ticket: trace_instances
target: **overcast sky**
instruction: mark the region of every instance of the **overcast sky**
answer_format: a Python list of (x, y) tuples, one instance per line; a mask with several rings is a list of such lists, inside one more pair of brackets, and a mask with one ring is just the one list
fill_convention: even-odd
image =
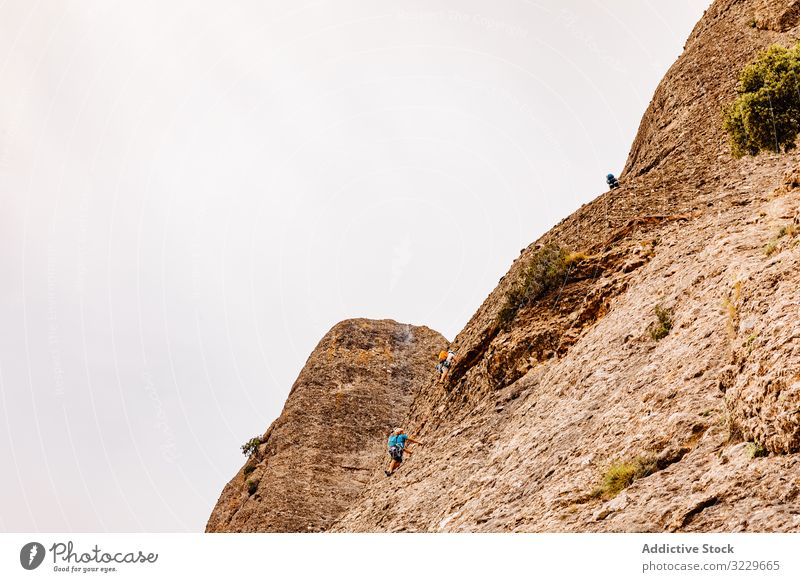
[(603, 191), (606, 172), (620, 173), (649, 98), (710, 1), (609, 0), (219, 1), (6, 0), (0, 4), (0, 446), (0, 531), (200, 531), (224, 485), (242, 464), (239, 444), (263, 431), (279, 413), (291, 385), (316, 342), (337, 321), (352, 317), (388, 318), (428, 326), (453, 339), (524, 247), (568, 214)]

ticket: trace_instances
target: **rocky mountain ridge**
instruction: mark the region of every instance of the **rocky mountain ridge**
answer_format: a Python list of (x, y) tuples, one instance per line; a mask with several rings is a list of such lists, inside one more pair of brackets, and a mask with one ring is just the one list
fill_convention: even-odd
[[(597, 197), (525, 249), (454, 341), (460, 356), (446, 384), (434, 384), (422, 369), (410, 396), (406, 424), (427, 444), (392, 478), (393, 497), (386, 496), (386, 478), (378, 470), (365, 475), (356, 494), (319, 528), (334, 531), (796, 531), (800, 530), (800, 175), (798, 154), (734, 160), (721, 127), (721, 107), (734, 98), (740, 67), (772, 43), (793, 44), (800, 32), (800, 1), (716, 0), (693, 30), (680, 57), (661, 82), (643, 119), (621, 179), (622, 187)], [(510, 295), (553, 247), (565, 252), (558, 280), (504, 321)]]

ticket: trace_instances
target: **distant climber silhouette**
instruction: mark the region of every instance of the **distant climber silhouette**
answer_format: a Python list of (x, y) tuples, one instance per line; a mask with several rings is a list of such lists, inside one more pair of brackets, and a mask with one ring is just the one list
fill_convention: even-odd
[(620, 187), (619, 181), (617, 179), (614, 175), (609, 173), (606, 177), (606, 180), (609, 187), (612, 190)]

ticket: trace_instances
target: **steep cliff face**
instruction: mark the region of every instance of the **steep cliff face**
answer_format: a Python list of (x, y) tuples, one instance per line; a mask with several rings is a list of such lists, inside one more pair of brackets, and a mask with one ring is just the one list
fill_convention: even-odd
[[(405, 493), (388, 500), (379, 475), (333, 528), (344, 531), (791, 531), (800, 528), (800, 258), (798, 155), (733, 160), (721, 127), (721, 106), (734, 98), (738, 72), (757, 52), (773, 43), (792, 44), (798, 31), (797, 3), (759, 0), (717, 0), (693, 30), (684, 52), (662, 81), (643, 119), (622, 178), (622, 187), (587, 204), (522, 252), (509, 271), (455, 340), (460, 358), (446, 386), (424, 385), (412, 405), (410, 425), (427, 445), (393, 479), (392, 487)], [(517, 312), (511, 323), (498, 321), (510, 292), (523, 279), (545, 244), (587, 254), (571, 260), (558, 284)], [(659, 340), (656, 306), (671, 322), (671, 329)], [(621, 472), (628, 487), (618, 493), (610, 484)]]
[[(604, 194), (572, 214), (523, 251), (455, 340), (459, 356), (446, 385), (435, 384), (425, 375), (416, 385), (406, 424), (425, 443), (388, 481), (377, 465), (384, 442), (376, 430), (375, 458), (348, 500), (325, 524), (335, 531), (800, 531), (800, 175), (798, 154), (733, 160), (721, 126), (721, 106), (734, 98), (738, 72), (760, 50), (776, 42), (789, 45), (800, 32), (800, 3), (772, 0), (717, 0), (695, 27), (681, 56), (660, 84), (644, 116), (618, 189)], [(557, 279), (508, 317), (509, 296), (529, 279), (544, 254), (555, 248), (563, 259)]]
[[(507, 364), (528, 367), (526, 374), (506, 386), (490, 384), (495, 345), (452, 385), (426, 387), (414, 401), (411, 424), (425, 444), (392, 480), (392, 488), (401, 493), (387, 500), (381, 476), (374, 475), (372, 484), (335, 526), (340, 531), (796, 531), (800, 526), (800, 457), (798, 450), (800, 387), (800, 247), (797, 236), (783, 235), (771, 256), (764, 251), (782, 230), (798, 222), (800, 190), (773, 197), (769, 195), (725, 213), (664, 226), (648, 262), (634, 270), (625, 290), (611, 299), (607, 312), (586, 328), (565, 352), (538, 362), (533, 353), (518, 355)], [(614, 497), (603, 490), (603, 479), (612, 468), (642, 462), (653, 464), (651, 472)], [(516, 346), (527, 342), (525, 335), (546, 324), (533, 313), (525, 315), (503, 341)], [(656, 304), (672, 311), (672, 329), (660, 341), (653, 338)], [(601, 274), (593, 289), (610, 288), (623, 271)], [(549, 313), (558, 300), (554, 293), (543, 300)], [(749, 441), (758, 441), (769, 454), (762, 458)]]
[(281, 415), (267, 430), (257, 451), (225, 487), (208, 521), (206, 532), (301, 531), (323, 531), (355, 500), (372, 474), (381, 472), (385, 459), (385, 439), (390, 430), (405, 418), (416, 388), (430, 378), (438, 351), (447, 345), (445, 338), (430, 329), (387, 321), (357, 319), (340, 322), (319, 342), (293, 386)]

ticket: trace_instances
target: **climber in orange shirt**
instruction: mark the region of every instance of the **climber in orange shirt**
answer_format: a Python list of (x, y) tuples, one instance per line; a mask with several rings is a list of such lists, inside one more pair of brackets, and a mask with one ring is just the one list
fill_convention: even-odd
[(437, 366), (437, 370), (440, 374), (440, 376), (436, 383), (442, 383), (446, 380), (447, 375), (455, 360), (455, 350), (451, 348), (446, 352), (442, 351), (439, 356), (439, 363)]

